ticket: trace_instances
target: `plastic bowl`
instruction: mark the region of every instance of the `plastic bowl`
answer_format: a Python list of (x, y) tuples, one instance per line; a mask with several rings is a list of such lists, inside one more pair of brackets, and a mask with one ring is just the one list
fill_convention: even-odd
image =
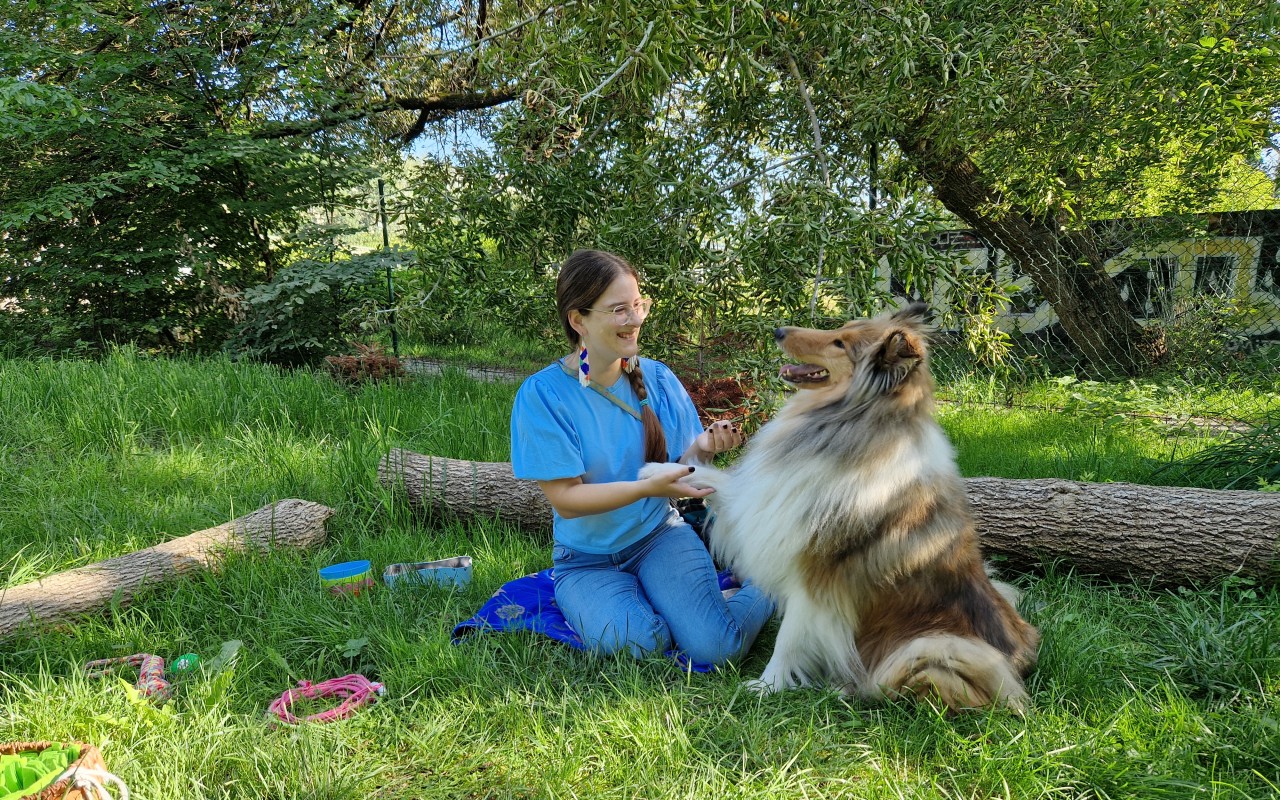
[(330, 565), (320, 569), (319, 574), (322, 586), (333, 594), (348, 594), (359, 595), (361, 591), (371, 588), (374, 584), (371, 562), (367, 560), (357, 560)]

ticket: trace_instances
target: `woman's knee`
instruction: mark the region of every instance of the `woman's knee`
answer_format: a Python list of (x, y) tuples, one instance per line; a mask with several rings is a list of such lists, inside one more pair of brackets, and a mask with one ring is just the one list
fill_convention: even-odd
[(741, 657), (747, 648), (744, 634), (734, 625), (730, 630), (724, 631), (722, 635), (702, 641), (692, 641), (680, 648), (692, 662), (716, 666), (722, 666)]
[[(591, 630), (578, 630), (589, 650), (606, 655), (629, 652), (637, 659), (665, 652), (672, 647), (671, 633), (665, 621), (653, 614), (634, 613), (622, 618), (609, 620)], [(589, 624), (581, 623), (585, 628)]]
[(728, 619), (719, 625), (711, 625), (688, 635), (687, 640), (679, 642), (682, 650), (695, 662), (719, 666), (742, 658), (751, 648), (775, 608), (772, 601), (755, 586), (743, 586), (726, 604), (729, 612)]

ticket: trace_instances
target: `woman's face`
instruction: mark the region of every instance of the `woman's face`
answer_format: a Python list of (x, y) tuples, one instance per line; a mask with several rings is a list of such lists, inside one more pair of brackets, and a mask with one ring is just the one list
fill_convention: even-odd
[[(585, 313), (575, 310), (570, 312), (570, 322), (586, 347), (592, 364), (604, 364), (616, 359), (624, 359), (638, 354), (638, 335), (644, 316), (632, 310), (643, 300), (635, 277), (623, 272), (608, 287), (591, 306), (591, 310)], [(619, 323), (611, 310), (621, 306), (627, 309), (624, 320)]]

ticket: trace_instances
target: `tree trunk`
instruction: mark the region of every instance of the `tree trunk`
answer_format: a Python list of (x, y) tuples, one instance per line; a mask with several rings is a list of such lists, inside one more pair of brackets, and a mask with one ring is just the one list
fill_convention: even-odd
[(310, 548), (323, 542), (326, 536), (325, 522), (335, 512), (326, 506), (304, 500), (286, 499), (221, 525), (98, 563), (58, 573), (39, 580), (0, 591), (0, 638), (28, 625), (62, 620), (101, 609), (114, 602), (127, 603), (146, 585), (168, 581), (196, 571), (216, 569), (224, 553), (247, 551), (267, 552), (280, 548)]
[[(1030, 480), (971, 478), (965, 481), (979, 534), (987, 553), (1003, 555), (1015, 567), (1028, 568), (1060, 559), (1080, 573), (1151, 581), (1163, 584), (1190, 584), (1211, 581), (1233, 573), (1271, 583), (1280, 577), (1280, 494), (1147, 486), (1123, 483), (1097, 484), (1052, 479)], [(514, 479), (510, 463), (465, 461), (394, 450), (379, 465), (380, 482), (404, 489), (411, 504), (424, 511), (470, 518), (497, 518), (543, 534), (550, 530), (551, 509), (535, 482)]]
[(947, 209), (961, 218), (990, 243), (1015, 258), (1056, 312), (1065, 333), (1080, 352), (1096, 366), (1128, 375), (1140, 374), (1164, 358), (1168, 348), (1159, 328), (1145, 329), (1133, 319), (1106, 270), (1095, 235), (1087, 228), (1069, 233), (1051, 214), (1033, 215), (1008, 208), (1003, 197), (982, 174), (977, 165), (963, 152), (941, 147), (924, 132), (896, 137), (901, 149)]
[(1127, 483), (1087, 483), (1054, 479), (1014, 480), (995, 478), (968, 478), (965, 484), (984, 547), (1023, 567), (1060, 559), (1084, 573), (1153, 580), (1159, 583), (1183, 584), (1210, 581), (1233, 573), (1271, 583), (1280, 578), (1280, 494), (1139, 485)]
[(378, 474), (380, 482), (389, 487), (403, 488), (412, 506), (429, 515), (439, 513), (463, 517), (497, 518), (532, 531), (550, 533), (552, 517), (551, 507), (535, 482), (515, 479), (509, 462), (477, 462), (424, 455), (401, 449), (394, 449), (379, 462)]

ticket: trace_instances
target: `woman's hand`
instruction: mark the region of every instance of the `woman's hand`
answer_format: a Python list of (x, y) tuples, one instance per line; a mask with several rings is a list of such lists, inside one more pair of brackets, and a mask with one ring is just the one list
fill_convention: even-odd
[(713, 493), (714, 489), (708, 487), (702, 488), (691, 485), (686, 481), (695, 473), (695, 467), (673, 464), (669, 468), (655, 469), (646, 468), (650, 475), (641, 479), (641, 483), (646, 484), (646, 491), (647, 496), (664, 497), (672, 499), (687, 498), (702, 498)]
[(703, 452), (712, 456), (735, 448), (741, 445), (745, 440), (739, 426), (729, 421), (716, 421), (695, 439), (695, 445)]

